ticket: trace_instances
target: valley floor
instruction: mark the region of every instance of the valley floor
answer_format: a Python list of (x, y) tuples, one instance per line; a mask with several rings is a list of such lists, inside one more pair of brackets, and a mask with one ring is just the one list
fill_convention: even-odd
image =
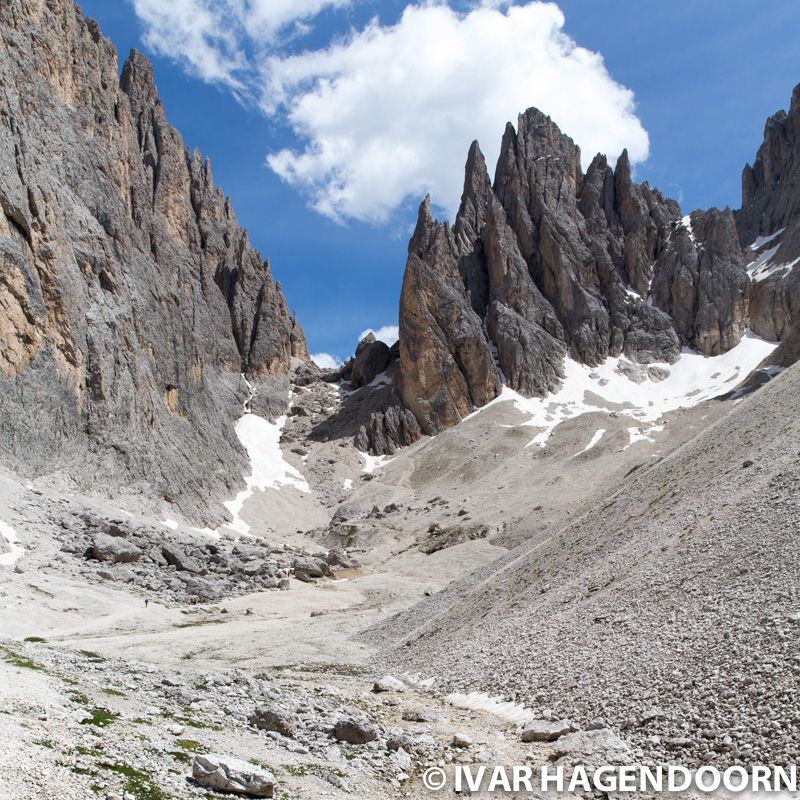
[[(560, 422), (544, 447), (532, 446), (527, 414), (514, 401), (495, 403), (454, 428), (377, 463), (335, 442), (310, 442), (298, 428), (305, 416), (290, 417), (284, 430), (284, 457), (309, 480), (310, 493), (291, 486), (254, 491), (239, 513), (250, 532), (198, 532), (162, 508), (148, 516), (122, 512), (115, 501), (65, 493), (44, 482), (26, 485), (10, 475), (0, 476), (0, 518), (22, 546), (0, 566), (0, 796), (17, 799), (104, 797), (140, 800), (219, 796), (191, 779), (194, 756), (208, 754), (243, 760), (274, 775), (277, 797), (430, 797), (420, 778), (429, 766), (463, 763), (530, 764), (610, 759), (651, 763), (661, 724), (655, 702), (644, 691), (633, 726), (619, 723), (612, 696), (603, 719), (588, 718), (585, 694), (577, 686), (550, 709), (508, 677), (510, 669), (545, 687), (549, 677), (537, 673), (534, 652), (522, 657), (506, 623), (516, 612), (506, 593), (539, 596), (519, 576), (540, 566), (529, 557), (605, 504), (632, 476), (654, 474), (739, 410), (739, 404), (713, 401), (664, 414), (646, 435), (632, 440), (629, 417), (608, 406)], [(102, 539), (101, 529), (145, 554), (150, 546), (166, 555), (130, 563), (101, 562), (85, 556)], [(524, 743), (519, 732), (534, 718), (567, 719), (578, 732), (549, 743)], [(308, 559), (317, 564), (333, 552), (341, 562), (327, 577), (300, 576)], [(294, 401), (322, 408), (329, 386), (300, 391)], [(784, 588), (795, 599), (798, 577), (786, 563), (775, 574), (796, 582)], [(788, 618), (781, 626), (789, 649), (800, 626)], [(477, 623), (486, 614), (502, 635), (495, 641)], [(538, 576), (536, 586), (562, 581), (555, 556), (552, 577)], [(399, 680), (380, 691), (373, 686), (387, 672)], [(563, 687), (564, 670), (550, 664), (555, 686)], [(258, 728), (258, 714), (283, 717)], [(784, 722), (797, 726), (793, 706)], [(495, 569), (514, 579), (497, 580)]]

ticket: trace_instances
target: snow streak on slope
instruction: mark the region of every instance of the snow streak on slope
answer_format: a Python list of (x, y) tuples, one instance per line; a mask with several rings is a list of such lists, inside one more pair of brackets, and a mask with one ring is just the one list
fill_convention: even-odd
[(602, 428), (597, 430), (588, 444), (580, 451), (575, 455), (580, 455), (594, 448), (597, 443), (601, 440), (606, 431), (607, 430)]
[[(666, 412), (692, 406), (730, 390), (748, 375), (777, 345), (747, 332), (738, 346), (720, 356), (708, 357), (686, 348), (676, 364), (654, 364), (669, 373), (664, 380), (654, 380), (647, 376), (647, 367), (635, 367), (623, 358), (609, 358), (599, 367), (588, 367), (569, 358), (565, 360), (565, 379), (559, 391), (544, 398), (526, 398), (506, 386), (497, 398), (474, 413), (479, 413), (489, 406), (512, 400), (518, 410), (531, 416), (523, 425), (541, 429), (528, 444), (545, 447), (554, 429), (563, 421), (590, 412), (615, 411), (635, 419), (640, 425), (629, 430), (632, 443), (639, 434), (639, 426), (653, 431), (655, 422)], [(621, 364), (641, 370), (641, 382), (636, 383), (619, 370)]]
[(249, 525), (239, 516), (245, 502), (258, 490), (263, 491), (269, 488), (279, 488), (283, 486), (292, 486), (303, 492), (310, 492), (309, 484), (300, 472), (285, 461), (280, 446), (281, 432), (288, 419), (284, 414), (273, 423), (253, 413), (245, 413), (236, 423), (236, 433), (241, 443), (247, 451), (251, 463), (252, 473), (246, 480), (247, 488), (237, 494), (236, 498), (224, 504), (233, 516), (233, 522), (225, 526), (239, 533), (246, 535), (249, 531)]
[(359, 452), (359, 454), (364, 460), (364, 466), (362, 472), (366, 474), (374, 474), (379, 469), (385, 466), (395, 460), (394, 458), (386, 455), (378, 456), (373, 456), (365, 452)]
[(18, 544), (18, 539), (15, 530), (8, 524), (0, 520), (0, 537), (5, 543), (6, 552), (0, 552), (0, 566), (12, 566), (22, 555), (25, 549)]
[(525, 723), (535, 718), (534, 712), (524, 706), (482, 693), (476, 693), (466, 694), (456, 693), (446, 696), (446, 702), (455, 707), (475, 711), (480, 711), (490, 713), (506, 721), (514, 723)]
[(800, 262), (800, 258), (787, 262), (774, 263), (773, 259), (781, 246), (780, 240), (770, 248), (764, 249), (767, 245), (772, 243), (784, 233), (785, 227), (770, 235), (758, 237), (750, 247), (756, 255), (753, 261), (748, 265), (747, 270), (751, 280), (758, 283), (777, 273), (788, 273)]

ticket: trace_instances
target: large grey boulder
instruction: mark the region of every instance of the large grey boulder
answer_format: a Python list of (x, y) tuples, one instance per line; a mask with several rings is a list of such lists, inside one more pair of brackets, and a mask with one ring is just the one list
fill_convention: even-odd
[(169, 565), (173, 566), (179, 571), (184, 571), (196, 575), (205, 574), (206, 570), (197, 560), (188, 555), (183, 547), (173, 543), (166, 543), (162, 545), (161, 552), (164, 558)]
[(351, 717), (339, 720), (335, 725), (333, 731), (334, 737), (338, 740), (346, 743), (358, 745), (365, 744), (378, 738), (379, 732), (378, 726), (366, 719)]
[(258, 706), (249, 718), (249, 723), (253, 726), (261, 730), (277, 732), (286, 737), (294, 737), (297, 726), (296, 719), (293, 714), (281, 707), (274, 704)]
[(215, 754), (195, 755), (192, 768), (192, 778), (200, 786), (221, 792), (256, 798), (274, 798), (276, 783), (274, 775), (265, 769), (241, 760)]
[(92, 541), (91, 556), (94, 560), (113, 563), (130, 563), (138, 561), (143, 552), (136, 546), (123, 538), (111, 536), (100, 532), (94, 536)]
[(330, 566), (325, 559), (311, 556), (301, 556), (294, 559), (292, 564), (295, 575), (298, 579), (315, 579), (332, 576), (333, 572)]

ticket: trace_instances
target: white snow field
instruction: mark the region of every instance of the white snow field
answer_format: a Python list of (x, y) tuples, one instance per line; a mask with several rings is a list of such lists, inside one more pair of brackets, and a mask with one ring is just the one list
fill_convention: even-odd
[(20, 545), (16, 532), (10, 525), (0, 520), (0, 538), (4, 543), (4, 551), (0, 551), (0, 566), (13, 566), (22, 555), (25, 549)]
[[(646, 376), (646, 367), (642, 370), (643, 380), (637, 384), (618, 369), (624, 358), (610, 358), (598, 367), (588, 367), (569, 358), (565, 360), (565, 380), (559, 390), (545, 398), (526, 398), (506, 386), (498, 397), (471, 415), (476, 414), (493, 405), (504, 402), (513, 402), (518, 410), (530, 416), (522, 425), (541, 429), (526, 446), (545, 447), (554, 429), (563, 421), (587, 413), (608, 410), (631, 417), (639, 424), (628, 429), (631, 443), (644, 438), (659, 429), (654, 425), (666, 412), (690, 407), (731, 390), (753, 370), (777, 345), (754, 335), (748, 331), (737, 346), (723, 355), (709, 358), (686, 347), (675, 364), (660, 363), (654, 365), (670, 373), (664, 380), (654, 380)], [(590, 447), (596, 445), (598, 440), (590, 442)]]
[(285, 460), (280, 445), (281, 432), (288, 417), (282, 416), (273, 423), (253, 413), (245, 413), (237, 422), (235, 430), (240, 442), (246, 448), (251, 464), (252, 474), (245, 478), (246, 486), (234, 499), (223, 503), (233, 516), (233, 521), (224, 526), (243, 535), (248, 535), (250, 526), (239, 516), (244, 504), (256, 491), (263, 491), (269, 488), (293, 487), (302, 492), (310, 493), (310, 487), (304, 476)]
[(504, 700), (500, 697), (494, 697), (484, 693), (473, 692), (468, 694), (454, 693), (447, 696), (444, 701), (455, 707), (475, 711), (480, 711), (490, 713), (499, 718), (512, 723), (525, 723), (535, 718), (535, 712), (519, 704)]

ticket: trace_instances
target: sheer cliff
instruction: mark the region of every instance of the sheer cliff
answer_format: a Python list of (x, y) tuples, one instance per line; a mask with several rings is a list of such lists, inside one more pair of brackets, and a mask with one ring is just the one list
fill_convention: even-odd
[(83, 489), (118, 487), (175, 503), (189, 516), (207, 524), (222, 521), (215, 501), (234, 495), (249, 465), (232, 430), (250, 390), (241, 375), (255, 384), (264, 407), (277, 411), (285, 400), (285, 377), (293, 358), (307, 359), (306, 343), (269, 268), (237, 222), (229, 201), (214, 183), (209, 162), (187, 151), (179, 133), (167, 123), (148, 60), (133, 51), (119, 74), (116, 49), (70, 0), (8, 0), (0, 6), (0, 447), (4, 461), (24, 474), (62, 476)]

